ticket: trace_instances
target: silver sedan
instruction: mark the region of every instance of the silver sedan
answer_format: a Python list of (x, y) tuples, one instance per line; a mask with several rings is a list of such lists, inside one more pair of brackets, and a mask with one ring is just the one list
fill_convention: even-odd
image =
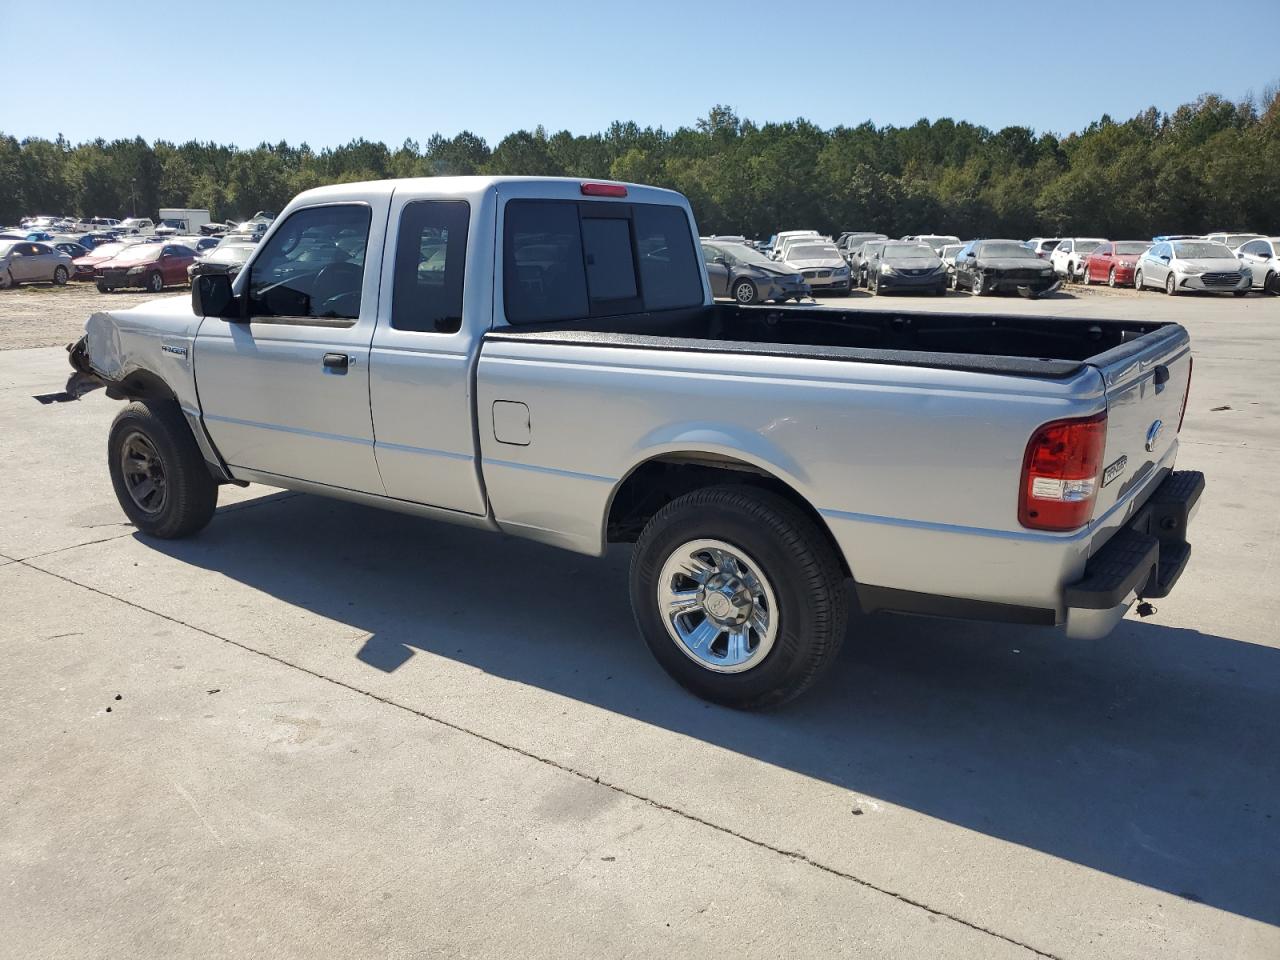
[(74, 271), (73, 260), (71, 256), (45, 243), (28, 241), (0, 240), (0, 289), (24, 283), (39, 282), (50, 282), (60, 285), (65, 284)]
[(1233, 252), (1223, 244), (1204, 240), (1179, 240), (1156, 243), (1140, 258), (1135, 269), (1135, 286), (1138, 291), (1151, 287), (1162, 289), (1171, 296), (1186, 292), (1228, 292), (1242, 298), (1251, 289), (1253, 280), (1251, 270), (1239, 261)]

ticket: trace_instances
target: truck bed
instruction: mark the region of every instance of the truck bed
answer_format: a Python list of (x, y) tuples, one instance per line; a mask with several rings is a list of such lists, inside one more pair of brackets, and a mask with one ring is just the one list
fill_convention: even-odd
[(487, 334), (488, 338), (650, 349), (731, 352), (893, 364), (1063, 379), (1074, 376), (1086, 362), (1096, 365), (1110, 364), (1142, 349), (1139, 340), (1165, 327), (1174, 333), (1177, 325), (1108, 320), (958, 313), (917, 313), (881, 310), (850, 310), (827, 307), (747, 307), (720, 303), (691, 310), (502, 327)]

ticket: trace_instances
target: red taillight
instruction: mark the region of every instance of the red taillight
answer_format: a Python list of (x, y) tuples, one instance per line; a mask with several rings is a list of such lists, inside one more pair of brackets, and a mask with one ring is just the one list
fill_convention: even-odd
[(1178, 428), (1178, 433), (1180, 433), (1185, 417), (1188, 402), (1194, 363), (1193, 357), (1188, 356), (1188, 376), (1180, 413)]
[(627, 187), (622, 184), (583, 182), (581, 186), (581, 194), (588, 196), (627, 197)]
[(1024, 527), (1047, 530), (1073, 530), (1085, 525), (1092, 517), (1105, 448), (1108, 417), (1105, 412), (1088, 418), (1055, 421), (1041, 426), (1032, 437), (1027, 446), (1021, 479), (1019, 503), (1019, 521)]

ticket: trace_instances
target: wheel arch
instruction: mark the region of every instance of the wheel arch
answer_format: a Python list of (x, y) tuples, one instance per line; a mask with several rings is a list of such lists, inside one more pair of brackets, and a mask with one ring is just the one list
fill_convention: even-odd
[(614, 486), (606, 503), (604, 526), (605, 542), (634, 542), (649, 519), (668, 503), (695, 490), (729, 484), (752, 486), (769, 490), (789, 501), (808, 516), (831, 545), (846, 576), (853, 576), (848, 561), (825, 519), (800, 490), (796, 478), (774, 464), (739, 450), (731, 452), (703, 445), (675, 447), (648, 455), (632, 466)]

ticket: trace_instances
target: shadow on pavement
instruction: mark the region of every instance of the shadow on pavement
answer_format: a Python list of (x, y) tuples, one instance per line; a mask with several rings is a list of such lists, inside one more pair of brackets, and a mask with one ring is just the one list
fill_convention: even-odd
[(603, 562), (523, 541), (301, 495), (261, 509), (221, 514), (201, 536), (189, 541), (148, 541), (149, 546), (370, 635), (357, 656), (372, 669), (391, 673), (421, 650), (718, 745), (747, 756), (1132, 881), (1267, 923), (1280, 925), (1280, 650), (1151, 622), (1126, 622), (1111, 638), (1097, 642), (1071, 641), (1052, 631), (887, 616), (854, 616), (844, 654), (824, 683), (797, 702), (773, 714), (744, 714), (705, 705), (671, 682), (653, 661), (633, 625), (626, 594), (627, 548), (615, 548)]

